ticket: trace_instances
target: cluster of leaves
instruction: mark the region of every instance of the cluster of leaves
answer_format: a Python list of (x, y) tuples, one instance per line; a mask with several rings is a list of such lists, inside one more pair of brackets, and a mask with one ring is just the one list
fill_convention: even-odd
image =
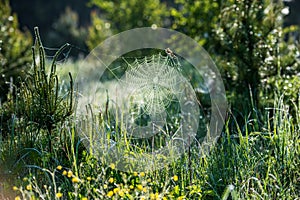
[[(223, 1), (206, 1), (208, 0), (202, 1), (194, 1), (190, 0), (186, 1), (182, 0), (175, 0), (173, 5), (169, 8), (172, 21), (171, 26), (172, 29), (179, 31), (183, 33), (196, 40), (199, 44), (203, 45), (205, 49), (209, 49), (213, 47), (212, 45), (214, 42), (214, 37), (215, 33), (214, 30), (218, 23), (220, 11), (224, 8)], [(226, 2), (232, 2), (231, 0)]]
[[(270, 105), (275, 96), (274, 91), (278, 94), (284, 94), (284, 101), (290, 106), (291, 110), (290, 109), (291, 114), (295, 114), (295, 110), (294, 110), (292, 105), (299, 101), (300, 83), (300, 79), (299, 75), (300, 65), (300, 61), (299, 57), (300, 53), (299, 51), (300, 47), (295, 37), (299, 32), (299, 27), (295, 26), (285, 27), (279, 34), (286, 36), (279, 38), (279, 43), (277, 47), (277, 51), (276, 56), (273, 55), (267, 58), (266, 64), (270, 67), (262, 69), (262, 79), (261, 84), (262, 90), (266, 95), (262, 96), (263, 101)], [(272, 74), (272, 76), (265, 76), (268, 74)]]
[(108, 1), (92, 0), (90, 3), (100, 8), (100, 14), (95, 12), (92, 13), (92, 25), (89, 29), (89, 34), (87, 44), (90, 49), (92, 49), (106, 38), (112, 34), (115, 34), (127, 30), (140, 27), (163, 26), (165, 22), (165, 17), (169, 15), (166, 9), (166, 5), (158, 0), (149, 0), (141, 1), (137, 0), (125, 1)]
[(278, 75), (287, 72), (287, 68), (291, 67), (291, 64), (297, 64), (294, 50), (287, 48), (283, 50), (283, 46), (287, 47), (287, 43), (283, 40), (285, 35), (282, 28), (284, 15), (281, 12), (284, 7), (281, 2), (275, 3), (269, 0), (265, 1), (254, 1), (242, 0), (228, 6), (220, 14), (220, 21), (218, 26), (215, 30), (217, 39), (215, 51), (219, 61), (218, 63), (223, 71), (225, 80), (228, 89), (233, 91), (235, 105), (234, 107), (235, 111), (245, 110), (245, 113), (249, 113), (252, 106), (256, 107), (260, 107), (262, 96), (268, 96), (273, 94), (274, 90), (262, 93), (260, 89), (267, 86), (262, 82), (274, 77), (279, 79)]
[(32, 44), (31, 36), (29, 32), (23, 33), (18, 29), (18, 23), (17, 16), (11, 12), (11, 9), (8, 0), (0, 0), (0, 28), (1, 26), (0, 35), (0, 101), (6, 101), (6, 96), (10, 88), (13, 84), (18, 85), (19, 80), (18, 77), (24, 78), (25, 73), (25, 69), (29, 66), (31, 59), (31, 53), (30, 49)]

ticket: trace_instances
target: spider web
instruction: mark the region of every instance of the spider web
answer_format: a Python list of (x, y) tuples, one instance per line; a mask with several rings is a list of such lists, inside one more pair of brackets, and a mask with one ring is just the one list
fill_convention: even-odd
[(171, 103), (174, 98), (175, 89), (174, 87), (178, 81), (179, 74), (175, 68), (173, 67), (169, 57), (158, 54), (150, 57), (146, 57), (141, 60), (136, 59), (132, 64), (128, 64), (130, 69), (126, 71), (125, 78), (125, 82), (127, 86), (135, 89), (133, 92), (136, 99), (140, 101), (138, 103), (144, 104), (144, 108), (145, 112), (149, 115), (157, 115), (162, 113)]
[(123, 92), (126, 91), (127, 96), (124, 100), (126, 105), (122, 107), (123, 113), (125, 109), (125, 123), (130, 134), (135, 137), (142, 138), (147, 138), (152, 136), (161, 131), (165, 128), (167, 122), (167, 118), (171, 118), (172, 114), (168, 112), (168, 108), (175, 104), (179, 104), (179, 99), (184, 88), (179, 86), (185, 81), (181, 74), (179, 72), (180, 67), (179, 63), (169, 56), (164, 56), (160, 53), (158, 54), (134, 60), (131, 64), (124, 59), (127, 65), (127, 69), (124, 75), (120, 80), (120, 84)]

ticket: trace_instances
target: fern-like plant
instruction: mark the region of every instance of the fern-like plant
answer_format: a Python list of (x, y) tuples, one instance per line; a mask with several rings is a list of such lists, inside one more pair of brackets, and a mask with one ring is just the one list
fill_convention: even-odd
[(37, 26), (34, 30), (35, 32), (35, 45), (32, 49), (33, 57), (33, 67), (29, 75), (19, 89), (19, 98), (16, 99), (16, 112), (17, 116), (23, 119), (24, 123), (36, 127), (39, 134), (39, 130), (45, 130), (48, 135), (49, 149), (51, 153), (52, 147), (51, 141), (52, 139), (52, 133), (58, 123), (64, 122), (66, 118), (72, 115), (74, 109), (73, 92), (73, 80), (70, 72), (69, 74), (70, 80), (70, 86), (66, 95), (60, 94), (59, 90), (60, 86), (56, 72), (56, 62), (59, 56), (65, 49), (69, 47), (69, 44), (66, 44), (57, 51), (52, 61), (50, 73), (47, 74), (44, 48), (40, 38)]

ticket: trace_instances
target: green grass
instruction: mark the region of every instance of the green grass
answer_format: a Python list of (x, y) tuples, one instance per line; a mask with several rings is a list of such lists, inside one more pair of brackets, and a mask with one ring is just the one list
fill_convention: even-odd
[[(48, 81), (47, 69), (42, 61), (42, 68), (35, 68), (36, 78), (43, 77), (44, 89), (41, 93), (40, 88), (24, 86), (32, 96), (17, 97), (1, 106), (1, 128), (7, 132), (0, 137), (0, 188), (1, 198), (7, 196), (18, 199), (113, 199), (260, 199), (300, 199), (300, 103), (291, 103), (290, 107), (284, 103), (284, 95), (275, 97), (273, 105), (263, 108), (260, 112), (254, 108), (250, 114), (241, 119), (237, 119), (229, 112), (223, 131), (219, 139), (208, 154), (203, 155), (198, 141), (194, 142), (187, 152), (180, 157), (161, 168), (143, 172), (123, 172), (118, 170), (118, 163), (112, 163), (101, 154), (92, 151), (84, 145), (85, 141), (82, 137), (82, 133), (89, 136), (94, 136), (100, 132), (105, 133), (107, 139), (113, 138), (120, 146), (134, 156), (139, 156), (148, 151), (145, 147), (152, 146), (145, 142), (138, 148), (131, 148), (130, 144), (137, 144), (129, 137), (120, 120), (116, 118), (112, 109), (108, 109), (97, 112), (91, 107), (87, 107), (86, 115), (78, 116), (75, 112), (56, 121), (51, 121), (51, 130), (44, 126), (44, 118), (34, 121), (32, 116), (36, 116), (40, 112), (37, 106), (33, 111), (29, 109), (28, 113), (19, 112), (19, 109), (27, 106), (28, 102), (40, 102), (35, 100), (50, 94), (50, 104), (57, 99), (61, 102), (67, 101), (67, 106), (72, 101), (76, 102), (76, 94), (71, 101), (60, 97), (68, 94), (70, 87), (61, 80), (68, 80), (66, 74), (78, 66), (78, 63), (66, 63), (58, 67), (57, 71), (51, 76), (59, 78), (57, 82)], [(45, 114), (59, 116), (69, 110), (69, 106), (54, 107)], [(245, 121), (242, 125), (238, 125), (237, 121)], [(86, 88), (90, 88), (92, 83), (87, 83)], [(54, 90), (50, 83), (57, 84)], [(160, 144), (158, 139), (154, 146)], [(106, 101), (106, 93), (102, 98)]]
[[(179, 159), (164, 168), (145, 173), (127, 173), (119, 171), (115, 168), (115, 164), (101, 162), (101, 158), (89, 153), (80, 140), (78, 121), (75, 116), (56, 126), (52, 136), (54, 141), (51, 154), (47, 146), (47, 133), (42, 131), (32, 144), (23, 132), (30, 132), (30, 127), (24, 130), (16, 124), (8, 138), (1, 140), (1, 170), (6, 175), (1, 175), (3, 184), (6, 192), (10, 191), (25, 199), (58, 199), (61, 193), (63, 199), (105, 199), (112, 195), (113, 199), (220, 199), (296, 199), (300, 197), (300, 117), (299, 104), (294, 106), (292, 110), (296, 110), (296, 115), (290, 116), (288, 106), (283, 104), (283, 97), (278, 97), (271, 108), (266, 108), (259, 118), (263, 119), (258, 126), (258, 118), (245, 118), (245, 123), (242, 127), (237, 125), (234, 116), (230, 115), (227, 121), (222, 134), (214, 148), (210, 151), (209, 155), (202, 155), (196, 143), (192, 146), (190, 154), (185, 154)], [(104, 125), (108, 131), (113, 129), (110, 121), (95, 115), (87, 114), (85, 119), (93, 126), (84, 131), (93, 133), (93, 127)], [(124, 141), (123, 134), (120, 134), (119, 141)], [(10, 181), (9, 176), (14, 177), (14, 181)], [(16, 186), (12, 192), (12, 183)]]

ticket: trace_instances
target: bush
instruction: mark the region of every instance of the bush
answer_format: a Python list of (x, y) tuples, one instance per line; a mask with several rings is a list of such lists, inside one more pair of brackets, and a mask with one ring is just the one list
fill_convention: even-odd
[(255, 108), (261, 108), (265, 100), (265, 96), (273, 98), (274, 90), (280, 90), (279, 94), (283, 92), (275, 82), (285, 76), (292, 77), (296, 75), (299, 67), (297, 59), (298, 51), (294, 41), (286, 41), (287, 35), (296, 30), (296, 27), (290, 27), (283, 29), (284, 7), (281, 1), (275, 3), (271, 0), (259, 1), (251, 1), (247, 0), (235, 1), (188, 1), (176, 0), (174, 5), (169, 9), (173, 20), (171, 27), (193, 38), (206, 48), (215, 61), (221, 72), (232, 108), (236, 114), (248, 115)]
[(32, 41), (31, 36), (29, 32), (22, 33), (18, 28), (18, 23), (17, 16), (11, 13), (11, 9), (8, 0), (0, 0), (0, 28), (1, 26), (0, 35), (0, 101), (4, 102), (7, 98), (6, 96), (9, 90), (10, 85), (8, 82), (18, 85), (20, 81), (19, 81), (18, 77), (24, 78), (25, 73), (24, 69), (30, 65), (31, 57), (31, 51)]
[[(49, 144), (49, 151), (51, 152), (52, 146), (51, 142), (52, 138), (52, 133), (56, 127), (57, 124), (66, 121), (67, 117), (71, 116), (74, 110), (73, 80), (71, 75), (69, 72), (70, 85), (66, 92), (67, 93), (62, 93), (61, 88), (56, 71), (56, 64), (57, 59), (64, 49), (68, 48), (69, 44), (62, 46), (57, 52), (53, 58), (49, 73), (47, 73), (46, 67), (44, 47), (42, 45), (38, 30), (39, 29), (35, 28), (35, 45), (33, 48), (33, 65), (25, 80), (16, 91), (17, 93), (16, 98), (10, 97), (7, 102), (0, 109), (3, 121), (10, 121), (10, 116), (14, 116), (21, 124), (22, 130), (18, 132), (19, 136), (23, 132), (27, 134), (28, 132), (27, 128), (30, 127), (29, 135), (36, 140), (38, 133), (46, 133)], [(14, 127), (9, 126), (8, 122), (7, 129), (13, 129)], [(4, 134), (5, 130), (3, 130)]]
[(158, 0), (147, 0), (141, 1), (137, 0), (121, 1), (109, 1), (91, 0), (91, 4), (96, 6), (99, 8), (99, 12), (93, 12), (91, 18), (92, 16), (92, 24), (89, 30), (89, 34), (87, 44), (90, 49), (92, 49), (101, 42), (107, 37), (111, 34), (116, 34), (123, 31), (135, 28), (142, 27), (149, 27), (153, 25), (162, 26), (166, 23), (165, 16), (168, 16), (166, 8), (166, 5)]

